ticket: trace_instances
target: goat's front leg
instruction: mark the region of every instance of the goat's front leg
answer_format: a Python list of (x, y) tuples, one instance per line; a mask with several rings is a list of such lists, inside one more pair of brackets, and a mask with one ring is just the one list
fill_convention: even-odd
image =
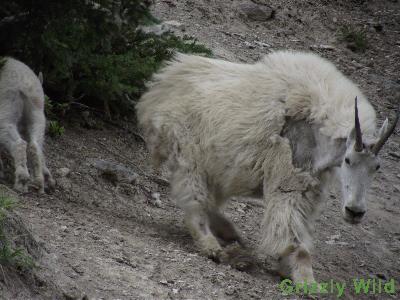
[(267, 202), (263, 226), (263, 235), (262, 246), (268, 253), (279, 257), (279, 273), (285, 277), (289, 277), (296, 283), (301, 283), (305, 282), (310, 283), (315, 282), (312, 269), (310, 250), (312, 246), (311, 233), (311, 224), (313, 217), (314, 207), (314, 203), (300, 193), (296, 192), (280, 193), (271, 194), (271, 199)]
[(209, 221), (208, 216), (203, 206), (195, 200), (189, 202), (187, 206), (184, 207), (185, 213), (185, 223), (195, 243), (199, 248), (202, 253), (206, 256), (218, 262), (220, 262), (223, 258), (224, 254), (221, 246), (211, 230)]
[(201, 175), (192, 170), (180, 169), (175, 172), (172, 182), (172, 195), (184, 211), (184, 221), (195, 243), (199, 248), (202, 254), (218, 262), (222, 260), (224, 253), (221, 246), (211, 230), (209, 217), (207, 213), (207, 207), (212, 206), (212, 201), (209, 197), (205, 182)]
[(210, 227), (213, 233), (225, 243), (229, 244), (237, 242), (239, 244), (244, 247), (244, 242), (234, 225), (224, 216), (222, 212), (221, 213), (217, 207), (213, 209), (208, 211), (208, 216), (210, 224)]
[(217, 206), (213, 208), (208, 210), (208, 215), (210, 227), (212, 231), (223, 243), (224, 247), (225, 254), (223, 258), (226, 259), (226, 263), (239, 270), (246, 270), (250, 269), (253, 265), (253, 258), (250, 251), (246, 247), (244, 241), (231, 221), (227, 219)]

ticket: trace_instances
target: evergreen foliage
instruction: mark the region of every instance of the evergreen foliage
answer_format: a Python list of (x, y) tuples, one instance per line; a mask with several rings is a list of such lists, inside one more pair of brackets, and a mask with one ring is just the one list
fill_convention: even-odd
[(102, 108), (109, 117), (112, 113), (127, 114), (132, 112), (135, 101), (145, 89), (144, 83), (160, 66), (165, 59), (171, 58), (174, 50), (188, 53), (192, 52), (210, 55), (210, 51), (190, 38), (179, 38), (169, 34), (159, 36), (144, 34), (137, 30), (137, 25), (153, 23), (154, 19), (149, 12), (150, 1), (140, 0), (71, 0), (67, 1), (47, 0), (36, 1), (30, 0), (17, 0), (15, 1), (3, 1), (0, 5), (0, 55), (10, 55), (28, 64), (37, 72), (43, 71), (46, 92), (54, 102), (70, 103), (79, 99), (89, 105)]

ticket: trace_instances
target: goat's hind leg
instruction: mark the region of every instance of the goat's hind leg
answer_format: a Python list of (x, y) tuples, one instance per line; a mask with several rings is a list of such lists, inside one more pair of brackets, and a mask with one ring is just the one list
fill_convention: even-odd
[(231, 221), (228, 220), (218, 208), (208, 210), (208, 215), (210, 223), (210, 227), (212, 231), (219, 239), (223, 241), (226, 263), (239, 270), (246, 270), (250, 269), (253, 265), (253, 258), (250, 252), (246, 247), (244, 241)]
[(185, 224), (189, 231), (195, 243), (199, 248), (201, 253), (210, 258), (218, 262), (223, 260), (224, 253), (220, 244), (210, 228), (210, 220), (207, 212), (207, 208), (210, 204), (209, 194), (203, 179), (200, 175), (197, 175), (190, 171), (179, 170), (175, 172), (172, 184), (172, 195), (177, 201), (180, 206), (184, 211), (184, 218)]
[(210, 225), (211, 230), (214, 234), (216, 236), (221, 239), (224, 243), (229, 244), (236, 242), (240, 244), (240, 245), (244, 247), (244, 243), (242, 238), (233, 224), (220, 212), (218, 208), (208, 210), (208, 214)]
[(26, 192), (28, 188), (29, 174), (27, 166), (26, 143), (21, 137), (17, 129), (17, 126), (12, 124), (6, 124), (4, 125), (0, 124), (0, 142), (7, 150), (10, 154), (13, 160), (15, 171), (14, 185), (14, 189), (20, 192)]
[(30, 123), (28, 127), (29, 143), (28, 145), (29, 153), (33, 175), (33, 185), (39, 192), (44, 193), (44, 187), (46, 181), (48, 188), (52, 189), (54, 186), (54, 180), (51, 175), (46, 165), (45, 158), (43, 152), (43, 145), (45, 126), (45, 117), (42, 111), (33, 111), (30, 117)]

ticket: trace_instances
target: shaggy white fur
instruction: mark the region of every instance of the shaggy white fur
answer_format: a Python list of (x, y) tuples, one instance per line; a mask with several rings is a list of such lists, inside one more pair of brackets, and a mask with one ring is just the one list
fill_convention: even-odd
[[(50, 186), (54, 186), (54, 182), (49, 171), (46, 166), (42, 149), (45, 129), (44, 100), (44, 95), (40, 79), (36, 76), (30, 68), (21, 62), (11, 58), (5, 58), (5, 63), (0, 72), (0, 143), (11, 155), (14, 161), (15, 169), (15, 178), (14, 189), (21, 191), (26, 191), (28, 186), (29, 176), (27, 164), (27, 152), (28, 152), (32, 168), (33, 176), (33, 184), (40, 192), (44, 192), (44, 181), (46, 180)], [(26, 138), (27, 142), (22, 138), (19, 131), (26, 133)]]
[[(327, 141), (338, 139), (345, 141), (354, 126), (354, 97), (358, 97), (358, 107), (363, 135), (372, 139), (375, 133), (375, 111), (359, 89), (331, 63), (315, 54), (285, 51), (279, 51), (268, 55), (262, 60), (254, 64), (240, 64), (207, 58), (180, 54), (155, 76), (137, 106), (138, 119), (147, 139), (147, 144), (156, 165), (166, 161), (172, 173), (172, 195), (185, 211), (185, 220), (193, 237), (205, 254), (214, 257), (222, 252), (207, 219), (211, 215), (206, 212), (217, 210), (224, 201), (231, 196), (254, 194), (262, 190), (266, 201), (266, 210), (262, 241), (263, 248), (271, 254), (287, 255), (287, 261), (292, 261), (292, 277), (298, 280), (313, 280), (309, 257), (305, 258), (311, 247), (310, 221), (317, 208), (323, 188), (319, 186), (321, 178), (314, 178), (311, 173), (295, 168), (289, 140), (281, 135), (287, 120), (302, 120), (317, 130), (319, 135), (325, 136)], [(341, 153), (327, 158), (335, 161), (343, 158)], [(318, 164), (328, 168), (330, 162), (326, 160)], [(307, 261), (299, 271), (295, 266), (303, 265), (299, 261)]]

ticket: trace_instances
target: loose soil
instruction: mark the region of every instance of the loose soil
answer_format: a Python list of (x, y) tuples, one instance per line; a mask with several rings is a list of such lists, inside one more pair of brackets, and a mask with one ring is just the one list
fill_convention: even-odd
[[(125, 130), (106, 126), (102, 130), (86, 129), (72, 122), (62, 137), (57, 139), (47, 138), (45, 148), (49, 165), (58, 183), (56, 191), (52, 194), (38, 195), (34, 192), (19, 196), (19, 206), (8, 219), (7, 228), (17, 245), (25, 247), (36, 261), (37, 267), (25, 273), (4, 269), (0, 273), (0, 298), (5, 299), (299, 299), (303, 296), (283, 296), (278, 286), (281, 279), (274, 274), (275, 261), (254, 254), (255, 267), (248, 272), (239, 271), (226, 265), (216, 263), (199, 254), (182, 222), (182, 213), (170, 198), (167, 186), (154, 178), (163, 176), (152, 169), (145, 146), (141, 140)], [(392, 112), (400, 86), (400, 1), (378, 1), (294, 1), (286, 0), (256, 1), (261, 7), (266, 4), (277, 10), (273, 19), (263, 22), (250, 20), (240, 13), (240, 4), (251, 1), (185, 0), (156, 0), (153, 9), (154, 15), (163, 20), (173, 20), (183, 23), (184, 31), (180, 29), (176, 33), (193, 36), (213, 50), (216, 57), (232, 61), (250, 62), (275, 49), (297, 49), (314, 51), (334, 62), (343, 72), (359, 84), (378, 112), (379, 124)], [(352, 278), (393, 278), (400, 289), (400, 160), (392, 153), (399, 153), (400, 136), (398, 131), (381, 152), (382, 166), (369, 192), (369, 209), (364, 222), (356, 226), (345, 223), (340, 213), (340, 198), (334, 189), (316, 223), (313, 261), (315, 275), (318, 281), (344, 281), (350, 286)], [(232, 199), (225, 212), (238, 227), (252, 249), (257, 249), (262, 207), (252, 200)], [(92, 162), (97, 159), (103, 159), (123, 165), (140, 174), (136, 182), (114, 184), (98, 173)], [(343, 25), (350, 25), (366, 31), (368, 46), (365, 52), (353, 52), (337, 36)], [(400, 295), (355, 295), (348, 289), (342, 299), (399, 299)], [(58, 175), (60, 167), (71, 169), (68, 176)], [(161, 204), (156, 203), (151, 194), (160, 193)], [(337, 299), (334, 294), (315, 299)]]

